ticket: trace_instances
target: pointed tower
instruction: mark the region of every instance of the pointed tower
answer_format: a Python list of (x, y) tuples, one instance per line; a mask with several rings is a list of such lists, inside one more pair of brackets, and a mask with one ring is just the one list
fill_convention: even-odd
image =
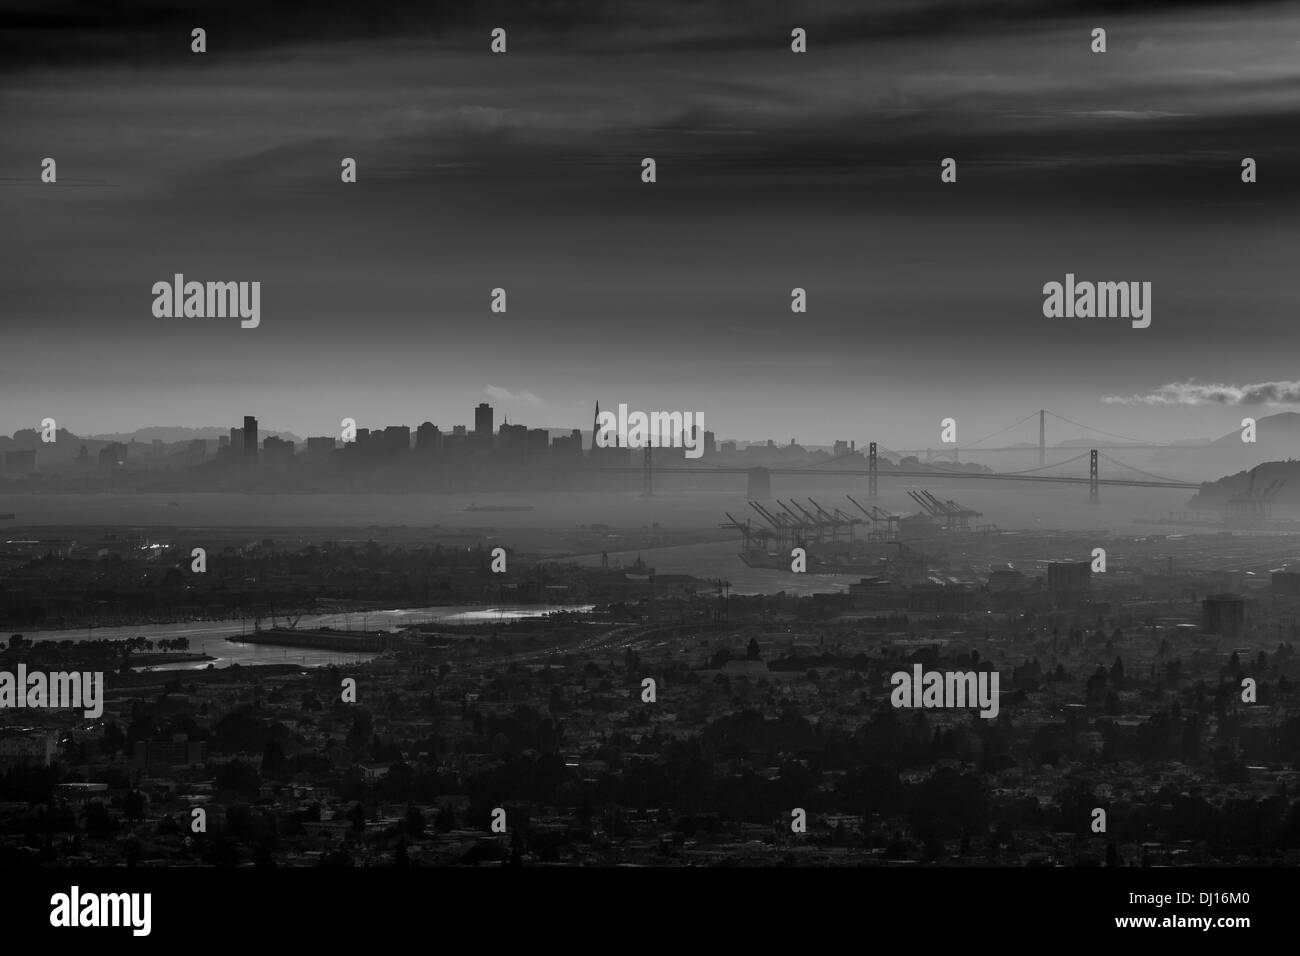
[(597, 452), (597, 437), (599, 429), (599, 420), (600, 410), (598, 399), (595, 405), (595, 410), (593, 418), (593, 424), (591, 444), (591, 458), (595, 460)]

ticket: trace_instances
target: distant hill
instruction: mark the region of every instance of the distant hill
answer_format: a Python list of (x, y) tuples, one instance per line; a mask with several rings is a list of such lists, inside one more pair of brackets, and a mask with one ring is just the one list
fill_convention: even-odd
[[(163, 456), (183, 455), (187, 453), (186, 445), (190, 440), (203, 439), (210, 442), (209, 454), (215, 451), (216, 439), (229, 433), (229, 428), (208, 427), (202, 428), (188, 428), (177, 426), (151, 426), (127, 433), (116, 433), (82, 437), (60, 426), (56, 431), (56, 440), (52, 443), (43, 443), (38, 429), (20, 429), (11, 436), (0, 435), (0, 453), (18, 449), (36, 449), (39, 466), (42, 470), (73, 463), (84, 446), (89, 456), (96, 456), (100, 450), (114, 442), (150, 446), (145, 453), (152, 462), (166, 462), (166, 457), (152, 456), (152, 441), (158, 438), (163, 444)], [(259, 430), (259, 440), (275, 435), (301, 444), (302, 440), (290, 433)], [(143, 460), (137, 456), (133, 460), (137, 462)]]
[[(1277, 447), (1281, 450), (1300, 452), (1300, 412), (1284, 412), (1268, 416), (1256, 418), (1256, 445), (1265, 448)], [(1213, 445), (1230, 448), (1247, 447), (1241, 440), (1242, 429), (1238, 428), (1213, 441)]]
[(1279, 516), (1287, 516), (1300, 511), (1300, 460), (1290, 460), (1266, 462), (1204, 484), (1201, 489), (1188, 503), (1190, 509), (1215, 510), (1225, 507), (1230, 500), (1247, 492), (1260, 493), (1277, 483), (1270, 500), (1274, 513)]
[[(91, 435), (85, 436), (88, 440), (127, 443), (134, 441), (148, 444), (155, 440), (160, 440), (166, 444), (201, 439), (215, 439), (229, 434), (231, 426), (206, 426), (195, 428), (180, 426), (148, 426), (126, 433), (115, 433)], [(292, 433), (259, 429), (259, 441), (271, 436), (302, 443), (303, 439)]]
[[(1256, 418), (1256, 442), (1248, 443), (1242, 441), (1242, 430), (1238, 428), (1208, 442), (1208, 447), (1195, 448), (1175, 446), (1161, 449), (1153, 454), (1151, 461), (1154, 471), (1167, 470), (1205, 478), (1236, 474), (1263, 464), (1282, 462), (1300, 456), (1300, 413), (1284, 412)], [(1242, 418), (1251, 417), (1248, 409), (1242, 409)]]

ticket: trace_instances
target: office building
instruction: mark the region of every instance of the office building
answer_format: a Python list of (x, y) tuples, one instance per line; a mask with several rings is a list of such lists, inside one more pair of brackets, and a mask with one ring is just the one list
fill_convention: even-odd
[(1088, 561), (1081, 562), (1053, 562), (1048, 565), (1047, 581), (1049, 590), (1055, 593), (1077, 593), (1089, 590), (1091, 583), (1091, 566)]
[(251, 463), (256, 463), (258, 455), (258, 423), (256, 418), (252, 416), (245, 416), (242, 432), (242, 449), (244, 461)]
[(427, 421), (416, 428), (415, 446), (417, 453), (422, 455), (435, 454), (441, 450), (442, 444), (442, 435), (438, 427)]
[(485, 439), (490, 442), (493, 432), (493, 424), (494, 416), (492, 406), (486, 403), (481, 403), (475, 408), (474, 429), (476, 437), (480, 439)]
[(1239, 636), (1246, 629), (1246, 600), (1238, 595), (1226, 593), (1207, 596), (1202, 602), (1202, 622), (1204, 630), (1210, 633), (1225, 636)]

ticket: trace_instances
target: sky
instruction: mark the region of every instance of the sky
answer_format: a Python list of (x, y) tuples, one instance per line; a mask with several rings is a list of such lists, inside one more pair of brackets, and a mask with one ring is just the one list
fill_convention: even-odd
[[(345, 4), (156, 3), (149, 8), (57, 1), (4, 4), (0, 42), (0, 432), (35, 426), (45, 416), (82, 435), (156, 425), (233, 425), (252, 413), (266, 429), (330, 435), (345, 416), (364, 426), (472, 423), (476, 403), (491, 401), (500, 421), (589, 428), (593, 406), (696, 411), (720, 438), (878, 442), (897, 448), (937, 445), (941, 418), (956, 418), (960, 445), (1044, 408), (1109, 432), (1157, 441), (1223, 435), (1247, 416), (1297, 409), (1300, 374), (1291, 351), (1300, 159), (1300, 6), (1288, 4), (989, 2), (789, 2), (641, 2)], [(1083, 280), (1152, 282), (1152, 323), (1043, 316), (1043, 285), (1069, 273)], [(154, 317), (152, 285), (179, 272), (196, 281), (261, 281), (261, 321)], [(491, 28), (507, 29), (507, 54), (489, 52)], [(790, 29), (807, 29), (808, 53), (790, 52)], [(42, 158), (57, 159), (58, 183), (40, 183)], [(357, 159), (357, 183), (340, 183), (341, 158)], [(791, 288), (807, 290), (808, 313), (791, 314)], [(190, 53), (192, 27), (207, 29), (207, 53)], [(1240, 182), (1244, 156), (1258, 160), (1258, 183)], [(1000, 440), (1036, 441), (1035, 419)], [(1092, 28), (1107, 29), (1107, 53), (1090, 52)], [(940, 182), (942, 158), (957, 159), (957, 183)], [(506, 289), (507, 313), (490, 312), (491, 289)], [(641, 182), (642, 158), (657, 159), (657, 183)]]

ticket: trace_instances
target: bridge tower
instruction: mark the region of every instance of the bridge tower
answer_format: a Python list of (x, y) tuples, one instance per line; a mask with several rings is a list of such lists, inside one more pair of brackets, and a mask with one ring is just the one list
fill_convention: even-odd
[(651, 445), (647, 443), (643, 452), (643, 481), (642, 498), (653, 498), (652, 462), (651, 451)]
[(1040, 409), (1039, 416), (1039, 430), (1038, 453), (1039, 467), (1045, 466), (1045, 410)]
[(1089, 503), (1094, 504), (1099, 503), (1098, 464), (1098, 449), (1090, 449), (1089, 497)]
[(877, 443), (873, 441), (869, 444), (868, 461), (868, 467), (869, 475), (868, 477), (869, 487), (868, 497), (875, 500), (878, 496), (878, 474)]

